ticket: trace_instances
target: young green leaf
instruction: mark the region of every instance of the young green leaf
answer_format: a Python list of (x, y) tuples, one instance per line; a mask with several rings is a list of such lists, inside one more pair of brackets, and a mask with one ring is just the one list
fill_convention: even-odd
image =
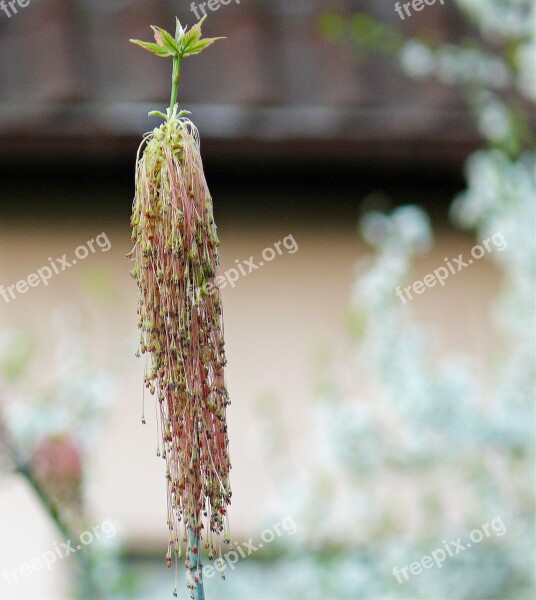
[(151, 26), (154, 32), (157, 44), (169, 50), (175, 54), (179, 54), (180, 52), (179, 46), (176, 40), (170, 33), (163, 29), (159, 27), (155, 26)]
[(206, 16), (204, 16), (201, 20), (188, 31), (184, 31), (183, 35), (179, 39), (179, 44), (181, 51), (181, 55), (182, 57), (194, 55), (199, 53), (215, 41), (223, 38), (211, 38), (201, 39), (201, 28)]
[(154, 110), (156, 111), (150, 111), (148, 114), (148, 116), (152, 117), (153, 116), (161, 117), (165, 119), (167, 119), (168, 118), (166, 114), (165, 114), (160, 111)]
[(195, 45), (200, 40), (201, 36), (201, 26), (206, 18), (206, 14), (201, 20), (188, 31), (184, 31), (183, 35), (179, 39), (181, 50), (183, 55), (188, 51), (190, 46)]
[(216, 41), (222, 39), (226, 39), (223, 37), (219, 37), (215, 38), (207, 38), (199, 40), (195, 44), (189, 45), (187, 50), (183, 50), (182, 56), (189, 56), (193, 55), (198, 54), (203, 50)]
[(181, 25), (178, 19), (176, 21), (176, 39), (167, 31), (159, 27), (151, 26), (154, 32), (156, 43), (151, 43), (138, 40), (130, 40), (130, 41), (151, 52), (161, 57), (173, 57), (181, 59), (184, 57), (197, 54), (219, 39), (226, 39), (221, 37), (201, 39), (201, 28), (206, 16), (189, 30)]
[(161, 57), (167, 57), (174, 56), (175, 52), (171, 51), (166, 48), (154, 43), (139, 41), (141, 40), (130, 39), (129, 41)]
[(184, 34), (186, 30), (186, 28), (182, 26), (178, 18), (176, 18), (176, 33), (177, 39), (180, 39)]

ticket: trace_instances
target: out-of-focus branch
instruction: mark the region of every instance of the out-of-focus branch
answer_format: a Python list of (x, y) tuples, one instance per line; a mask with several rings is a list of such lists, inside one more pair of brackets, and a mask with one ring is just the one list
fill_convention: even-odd
[[(14, 472), (22, 476), (35, 494), (53, 523), (66, 541), (76, 538), (66, 521), (62, 518), (60, 509), (50, 496), (38, 478), (34, 476), (31, 465), (24, 459), (6, 425), (0, 410), (0, 454), (4, 454), (13, 467)], [(101, 592), (92, 575), (93, 568), (91, 557), (83, 552), (76, 552), (75, 554), (80, 572), (80, 596), (86, 598), (99, 599), (103, 597)]]

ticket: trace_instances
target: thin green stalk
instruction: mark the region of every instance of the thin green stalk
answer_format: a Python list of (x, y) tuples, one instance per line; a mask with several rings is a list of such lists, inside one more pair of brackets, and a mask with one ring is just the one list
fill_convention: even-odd
[[(200, 555), (201, 548), (200, 547), (200, 539), (193, 530), (189, 528), (188, 532), (190, 551), (189, 557), (190, 571), (193, 577), (198, 577), (199, 581), (198, 582), (194, 582), (193, 595), (194, 600), (205, 600), (203, 579), (202, 576), (202, 565)], [(193, 551), (195, 547), (196, 552)]]
[(175, 56), (173, 59), (173, 64), (172, 87), (170, 105), (170, 111), (172, 111), (174, 107), (177, 102), (179, 81), (180, 76), (181, 64), (181, 57)]
[[(178, 93), (178, 89), (180, 74), (182, 57), (178, 55), (173, 57), (173, 64), (172, 87), (170, 105), (170, 114), (177, 102)], [(180, 35), (180, 24), (178, 20), (177, 21), (175, 39), (179, 41)]]

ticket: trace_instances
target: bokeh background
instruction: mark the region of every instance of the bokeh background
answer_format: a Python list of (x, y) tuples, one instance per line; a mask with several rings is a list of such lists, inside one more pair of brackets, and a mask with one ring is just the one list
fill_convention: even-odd
[[(287, 252), (223, 290), (228, 366), (233, 499), (230, 515), (232, 540), (256, 544), (279, 523), (281, 535), (206, 584), (208, 597), (234, 600), (371, 599), (523, 599), (534, 598), (534, 320), (535, 238), (534, 103), (536, 99), (534, 1), (460, 0), (425, 5), (401, 21), (391, 0), (234, 0), (208, 13), (204, 34), (228, 38), (184, 63), (178, 99), (200, 129), (203, 156), (220, 235), (222, 272), (291, 236), (299, 250)], [(0, 14), (0, 282), (4, 289), (103, 233), (110, 242), (50, 281), (8, 300), (0, 295), (0, 596), (7, 600), (83, 598), (168, 599), (174, 587), (174, 572), (166, 570), (166, 504), (163, 460), (156, 458), (157, 434), (152, 398), (145, 399), (147, 425), (141, 425), (144, 360), (135, 358), (137, 292), (128, 261), (135, 152), (144, 133), (159, 123), (147, 111), (167, 107), (171, 65), (128, 43), (129, 38), (151, 39), (150, 23), (172, 30), (175, 15), (191, 26), (196, 20), (188, 2), (172, 0), (33, 0), (26, 6)], [(396, 286), (408, 286), (497, 233), (508, 242), (404, 305), (395, 294)], [(399, 583), (394, 571), (495, 520), (506, 527), (443, 563)], [(114, 531), (48, 568), (21, 573), (20, 568), (71, 537), (109, 520)], [(188, 597), (180, 569), (178, 595)]]

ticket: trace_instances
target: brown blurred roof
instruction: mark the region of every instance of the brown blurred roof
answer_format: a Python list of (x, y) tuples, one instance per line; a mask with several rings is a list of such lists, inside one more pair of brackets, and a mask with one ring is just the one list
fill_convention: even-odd
[[(259, 155), (296, 156), (309, 154), (387, 159), (432, 157), (456, 160), (474, 145), (476, 136), (460, 100), (449, 90), (436, 84), (418, 84), (408, 81), (389, 60), (360, 61), (348, 50), (343, 50), (320, 38), (317, 25), (319, 15), (331, 8), (348, 13), (364, 9), (384, 12), (381, 16), (397, 23), (391, 2), (306, 0), (234, 0), (209, 15), (203, 33), (228, 37), (199, 56), (188, 60), (183, 70), (180, 92), (181, 105), (191, 110), (202, 134), (205, 152), (247, 156)], [(147, 117), (148, 109), (162, 109), (168, 101), (170, 64), (128, 43), (129, 38), (151, 39), (150, 23), (172, 28), (175, 13), (189, 25), (196, 21), (187, 1), (157, 0), (33, 0), (9, 19), (0, 12), (0, 157), (12, 154), (97, 155), (131, 153), (132, 142), (157, 122)], [(446, 7), (432, 7), (415, 17), (410, 27), (432, 26), (446, 35), (458, 26), (454, 14)]]

